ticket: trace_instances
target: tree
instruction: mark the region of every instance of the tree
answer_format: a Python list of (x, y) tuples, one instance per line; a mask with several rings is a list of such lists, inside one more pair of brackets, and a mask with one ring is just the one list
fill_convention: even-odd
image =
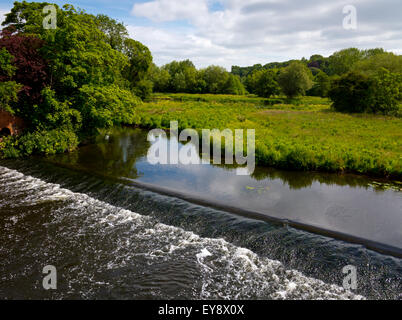
[(126, 28), (123, 23), (118, 22), (103, 14), (96, 15), (95, 21), (99, 29), (102, 33), (106, 35), (107, 41), (113, 49), (117, 50), (121, 52), (123, 51), (125, 41), (128, 37), (128, 32)]
[(148, 98), (152, 95), (154, 86), (154, 85), (151, 79), (146, 78), (137, 82), (134, 88), (132, 88), (132, 92), (138, 97), (144, 100)]
[(371, 104), (371, 96), (370, 91), (371, 83), (369, 77), (359, 72), (349, 72), (333, 82), (329, 94), (329, 96), (333, 102), (333, 106), (335, 110), (343, 112), (349, 112), (358, 113), (366, 111), (367, 106)]
[(391, 53), (380, 53), (376, 55), (373, 55), (366, 59), (357, 63), (353, 69), (364, 73), (368, 75), (377, 73), (383, 68), (393, 73), (402, 73), (402, 56)]
[(212, 65), (206, 68), (199, 70), (196, 69), (193, 63), (189, 60), (179, 62), (175, 61), (165, 65), (161, 68), (155, 67), (157, 66), (152, 67), (151, 75), (156, 91), (190, 93), (201, 93), (224, 94), (233, 94), (238, 95), (245, 94), (245, 89), (239, 77), (228, 72), (222, 67)]
[[(15, 106), (15, 111), (21, 115), (27, 116), (30, 115), (32, 105), (41, 103), (41, 92), (50, 81), (48, 65), (46, 61), (41, 55), (41, 51), (44, 45), (44, 41), (33, 35), (28, 35), (12, 32), (16, 29), (12, 28), (3, 29), (0, 34), (0, 49), (5, 49), (12, 57), (12, 67), (14, 71), (10, 73), (2, 75), (0, 81), (12, 81), (21, 85), (18, 95), (19, 104)], [(9, 67), (11, 67), (11, 62), (9, 59)]]
[(365, 59), (377, 56), (377, 55), (381, 55), (387, 52), (382, 48), (373, 48), (375, 49), (370, 49), (364, 50), (363, 49), (362, 54), (364, 58)]
[(402, 104), (402, 73), (392, 73), (386, 69), (383, 68), (377, 72), (377, 73), (373, 78), (372, 89), (373, 93), (373, 98), (374, 102), (369, 108), (369, 112), (373, 113), (388, 114), (394, 114), (398, 112), (401, 104)]
[(261, 97), (269, 98), (273, 95), (279, 94), (280, 90), (279, 85), (277, 81), (278, 74), (277, 70), (273, 69), (267, 70), (259, 70), (254, 72), (246, 78), (246, 86), (248, 91), (257, 95)]
[(328, 58), (328, 71), (329, 75), (342, 75), (350, 71), (356, 63), (360, 61), (364, 58), (364, 54), (360, 50), (356, 48), (350, 48), (346, 49), (336, 52)]
[(197, 70), (194, 65), (190, 60), (180, 61), (181, 62), (174, 61), (162, 67), (165, 70), (170, 74), (170, 78), (168, 91), (173, 92), (185, 92), (190, 93), (194, 92), (197, 82)]
[(67, 100), (63, 101), (58, 100), (57, 97), (56, 92), (49, 87), (47, 87), (42, 90), (41, 94), (42, 102), (38, 105), (36, 104), (30, 107), (31, 116), (25, 114), (23, 115), (25, 119), (29, 119), (32, 127), (36, 130), (44, 131), (43, 130), (49, 131), (55, 129), (60, 129), (73, 132), (77, 132), (81, 129), (82, 121), (82, 114), (76, 109), (71, 107), (71, 102)]
[(222, 93), (226, 94), (239, 95), (243, 95), (247, 92), (246, 91), (239, 77), (229, 73), (226, 74), (228, 74), (228, 78), (224, 86)]
[(402, 98), (402, 74), (390, 73), (387, 69), (382, 69), (377, 74), (369, 76), (363, 73), (356, 71), (352, 71), (336, 80), (332, 84), (329, 96), (333, 102), (333, 106), (335, 110), (343, 112), (361, 113), (365, 112), (372, 113), (392, 114), (398, 111)]
[(125, 39), (123, 46), (123, 52), (129, 59), (129, 63), (123, 71), (123, 75), (130, 83), (131, 88), (133, 92), (143, 99), (149, 97), (152, 92), (153, 86), (152, 82), (149, 79), (150, 75), (149, 74), (150, 66), (151, 68), (153, 58), (149, 49), (141, 43), (135, 40), (131, 39)]
[(224, 88), (226, 84), (229, 79), (229, 74), (223, 67), (215, 66), (212, 65), (201, 71), (203, 80), (205, 81), (206, 85), (206, 92), (215, 94), (224, 92)]
[(167, 70), (163, 68), (159, 68), (159, 67), (152, 63), (150, 69), (149, 74), (149, 78), (152, 82), (153, 84), (153, 88), (155, 92), (167, 92), (168, 90), (171, 76)]
[(9, 113), (14, 114), (14, 110), (11, 105), (17, 102), (18, 100), (18, 93), (22, 86), (14, 81), (7, 81), (5, 82), (0, 82), (0, 109), (2, 109), (9, 112)]
[(131, 39), (126, 39), (124, 42), (124, 47), (123, 51), (125, 55), (129, 58), (129, 65), (125, 68), (124, 73), (125, 76), (130, 82), (133, 86), (139, 81), (143, 80), (146, 76), (152, 63), (153, 58), (149, 49), (138, 41)]
[(255, 64), (255, 65), (248, 67), (246, 67), (232, 66), (231, 71), (232, 74), (237, 75), (242, 79), (247, 77), (255, 71), (264, 69), (262, 68), (264, 67), (260, 64)]
[(98, 128), (108, 128), (122, 124), (133, 124), (135, 119), (135, 113), (133, 112), (133, 108), (141, 103), (140, 99), (134, 95), (133, 95), (131, 91), (123, 89), (115, 85), (105, 86), (101, 86), (86, 85), (79, 89), (80, 95), (77, 100), (80, 112), (83, 118), (84, 123), (86, 124), (84, 130), (89, 133), (94, 134)]
[(314, 78), (314, 84), (312, 88), (306, 93), (309, 95), (323, 97), (327, 97), (329, 92), (331, 83), (330, 78), (329, 76), (322, 71), (319, 71)]
[(123, 71), (123, 76), (130, 82), (130, 87), (135, 94), (143, 99), (147, 98), (152, 94), (153, 86), (149, 73), (153, 58), (149, 49), (141, 43), (128, 37), (128, 32), (124, 24), (116, 21), (105, 15), (97, 15), (95, 19), (99, 29), (106, 35), (107, 41), (113, 49), (123, 53), (129, 58), (129, 62)]
[(282, 70), (281, 70), (278, 78), (278, 82), (284, 94), (289, 98), (293, 98), (299, 95), (304, 95), (306, 91), (310, 89), (313, 85), (312, 76), (311, 72), (303, 63), (299, 62), (292, 62), (289, 66)]
[[(9, 109), (26, 120), (30, 126), (24, 136), (15, 138), (2, 150), (2, 154), (15, 155), (37, 152), (53, 153), (73, 149), (78, 143), (78, 136), (83, 137), (95, 134), (98, 128), (134, 122), (135, 108), (141, 101), (133, 92), (142, 96), (149, 94), (152, 84), (147, 78), (147, 73), (152, 60), (149, 50), (138, 42), (127, 38), (127, 32), (123, 25), (105, 16), (96, 17), (68, 5), (61, 7), (55, 5), (57, 12), (57, 29), (45, 29), (42, 24), (44, 16), (42, 9), (49, 3), (24, 2), (16, 2), (3, 23), (4, 28), (0, 37), (0, 76), (2, 80), (0, 87), (0, 107)], [(21, 89), (16, 100), (17, 83), (21, 83)]]
[(18, 93), (22, 86), (14, 81), (8, 81), (15, 75), (16, 67), (11, 63), (14, 61), (14, 57), (3, 47), (0, 51), (0, 108), (14, 114), (14, 111), (10, 104), (18, 101)]

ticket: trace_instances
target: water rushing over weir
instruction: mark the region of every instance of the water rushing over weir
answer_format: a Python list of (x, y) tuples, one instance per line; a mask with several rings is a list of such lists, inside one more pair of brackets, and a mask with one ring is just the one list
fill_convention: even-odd
[[(104, 173), (87, 170), (75, 170), (37, 159), (18, 161), (0, 161), (0, 298), (11, 299), (25, 298), (94, 299), (216, 299), (397, 299), (402, 297), (402, 260), (371, 251), (360, 245), (341, 241), (285, 226), (246, 218), (142, 189), (118, 178), (129, 176), (123, 164), (101, 156), (98, 151), (97, 155), (104, 163), (93, 162), (94, 169), (102, 169)], [(42, 268), (47, 265), (54, 265), (58, 272), (58, 290), (46, 292), (42, 287)], [(345, 265), (355, 265), (358, 271), (358, 289), (351, 293), (342, 288), (343, 275), (342, 270)], [(72, 156), (80, 158), (82, 154), (67, 155), (69, 164)], [(127, 162), (133, 154), (123, 152)], [(103, 155), (111, 155), (110, 149)]]
[[(335, 285), (331, 285), (315, 279), (306, 277), (294, 270), (287, 270), (280, 262), (259, 257), (250, 250), (235, 246), (222, 239), (205, 238), (179, 228), (163, 224), (152, 218), (108, 204), (81, 193), (77, 193), (0, 166), (0, 182), (4, 191), (1, 196), (2, 220), (2, 260), (1, 297), (6, 298), (38, 298), (47, 296), (40, 287), (40, 266), (51, 263), (59, 268), (62, 277), (60, 289), (53, 294), (53, 298), (225, 298), (229, 299), (260, 298), (342, 298), (360, 298)], [(18, 228), (23, 230), (26, 234), (17, 234)], [(29, 231), (38, 228), (37, 232)]]

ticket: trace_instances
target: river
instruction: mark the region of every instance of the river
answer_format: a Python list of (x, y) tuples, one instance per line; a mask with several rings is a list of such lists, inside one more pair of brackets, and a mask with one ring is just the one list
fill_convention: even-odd
[[(252, 176), (237, 176), (233, 167), (210, 165), (152, 165), (146, 160), (150, 145), (143, 130), (126, 128), (98, 138), (97, 143), (81, 147), (76, 152), (48, 157), (35, 157), (24, 160), (0, 160), (0, 298), (5, 299), (363, 299), (402, 299), (402, 192), (392, 188), (380, 189), (378, 182), (362, 176), (283, 171), (259, 167)], [(51, 264), (57, 268), (57, 290), (44, 290), (42, 286), (42, 268)], [(349, 291), (343, 288), (343, 268), (349, 265), (357, 268), (357, 289)]]

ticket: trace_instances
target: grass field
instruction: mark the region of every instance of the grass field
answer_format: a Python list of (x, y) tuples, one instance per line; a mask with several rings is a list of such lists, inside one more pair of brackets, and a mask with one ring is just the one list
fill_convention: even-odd
[(330, 100), (314, 97), (305, 97), (298, 100), (288, 101), (282, 98), (264, 99), (253, 96), (171, 94), (157, 94), (147, 102), (137, 108), (137, 124), (142, 127), (151, 128), (169, 128), (170, 121), (177, 120), (181, 129), (187, 128), (202, 129), (256, 129), (256, 160), (258, 165), (297, 170), (311, 170), (335, 172), (352, 172), (401, 180), (402, 176), (402, 118), (363, 114), (344, 114), (332, 111)]

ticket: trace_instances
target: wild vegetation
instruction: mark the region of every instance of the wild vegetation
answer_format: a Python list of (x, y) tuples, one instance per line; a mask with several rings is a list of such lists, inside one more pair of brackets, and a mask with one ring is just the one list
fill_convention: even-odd
[(25, 2), (15, 2), (10, 13), (6, 16), (0, 36), (0, 72), (2, 83), (0, 89), (3, 93), (0, 107), (26, 120), (28, 127), (24, 135), (19, 137), (8, 137), (3, 139), (1, 151), (5, 157), (44, 153), (48, 154), (74, 149), (82, 138), (94, 134), (97, 129), (115, 125), (132, 123), (133, 108), (142, 102), (136, 95), (141, 89), (141, 82), (152, 61), (152, 57), (148, 49), (141, 44), (129, 38), (123, 25), (105, 16), (92, 16), (67, 4), (63, 8), (57, 7), (57, 29), (44, 29), (42, 9), (47, 3), (31, 3)]
[(241, 95), (245, 94), (245, 89), (238, 76), (236, 76), (228, 72), (224, 68), (217, 66), (210, 66), (204, 69), (197, 70), (193, 63), (189, 60), (179, 62), (174, 61), (159, 68), (154, 64), (149, 75), (154, 84), (154, 90), (158, 92), (200, 93), (223, 94), (228, 94)]
[[(359, 50), (353, 47), (336, 52), (328, 58), (318, 55), (313, 55), (310, 59), (294, 60), (281, 63), (270, 63), (264, 66), (258, 64), (251, 67), (241, 68), (236, 66), (232, 67), (232, 73), (239, 76), (249, 92), (264, 97), (269, 97), (281, 92), (290, 98), (306, 95), (329, 97), (333, 100), (335, 109), (344, 112), (358, 112), (388, 114), (397, 114), (398, 106), (402, 100), (402, 57), (380, 49)], [(355, 106), (357, 101), (365, 106)], [(364, 95), (360, 88), (367, 91)]]
[(281, 103), (272, 105), (255, 96), (201, 95), (194, 95), (184, 94), (164, 95), (158, 94), (154, 100), (137, 107), (136, 125), (149, 128), (169, 128), (171, 120), (178, 120), (180, 128), (193, 128), (199, 130), (203, 128), (232, 129), (256, 129), (256, 160), (258, 165), (297, 170), (316, 170), (334, 172), (352, 172), (398, 179), (402, 178), (402, 118), (364, 114), (349, 114), (337, 112), (331, 108), (331, 100), (317, 97), (303, 97), (287, 105), (284, 98)]
[(137, 125), (145, 127), (168, 127), (169, 120), (179, 120), (181, 128), (246, 128), (257, 129), (257, 162), (261, 165), (304, 170), (349, 171), (391, 177), (401, 177), (402, 150), (401, 145), (402, 57), (380, 49), (361, 50), (354, 48), (341, 50), (328, 57), (314, 55), (307, 59), (295, 60), (243, 67), (233, 66), (231, 72), (214, 65), (198, 70), (190, 60), (172, 62), (160, 67), (155, 65), (150, 51), (146, 46), (130, 37), (124, 24), (104, 15), (95, 16), (69, 5), (57, 7), (57, 29), (44, 29), (42, 8), (48, 3), (15, 2), (11, 12), (7, 15), (0, 33), (0, 108), (24, 119), (27, 127), (23, 135), (0, 138), (0, 157), (18, 157), (33, 154), (50, 154), (73, 150), (83, 141), (95, 136), (100, 130), (123, 125)]

